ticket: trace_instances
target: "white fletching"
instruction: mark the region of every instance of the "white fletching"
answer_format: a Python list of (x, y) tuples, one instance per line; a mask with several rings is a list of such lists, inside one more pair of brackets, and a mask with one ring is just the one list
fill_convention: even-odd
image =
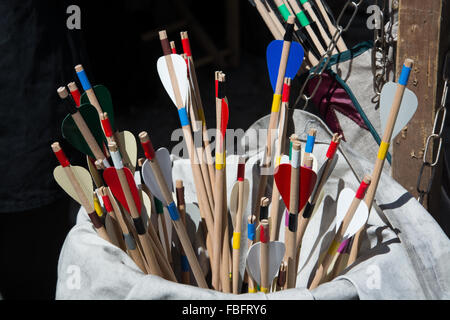
[[(185, 61), (180, 55), (174, 54), (170, 55), (177, 80), (178, 86), (183, 104), (183, 106), (178, 107), (185, 107), (187, 101), (189, 86), (187, 75), (187, 66)], [(157, 64), (157, 71), (159, 75), (161, 81), (166, 91), (172, 100), (175, 105), (177, 105), (175, 95), (166, 61), (166, 57), (164, 55), (158, 59)]]
[[(364, 225), (367, 221), (369, 212), (368, 213), (368, 208), (364, 201), (361, 201), (348, 227), (344, 234), (344, 240), (349, 238), (358, 232)], [(341, 192), (338, 199), (337, 205), (336, 228), (336, 232), (337, 232), (342, 223), (353, 200), (356, 194), (353, 190), (349, 188), (344, 188)]]
[[(155, 153), (155, 158), (159, 165), (161, 169), (164, 179), (168, 186), (171, 192), (173, 188), (172, 175), (172, 165), (169, 152), (166, 148), (159, 148)], [(144, 163), (142, 167), (142, 174), (145, 185), (149, 188), (150, 192), (162, 202), (164, 206), (167, 206), (167, 202), (166, 202), (160, 189), (157, 181), (148, 159)]]
[[(414, 115), (417, 109), (418, 104), (418, 100), (416, 96), (412, 91), (405, 87), (405, 89), (403, 97), (398, 114), (393, 131), (392, 135), (392, 139), (396, 137), (401, 130), (407, 125)], [(390, 112), (397, 88), (397, 83), (393, 82), (387, 82), (383, 87), (381, 92), (380, 101), (380, 117), (382, 132), (384, 133), (385, 131)]]
[[(271, 241), (268, 243), (269, 257), (269, 264), (268, 268), (269, 282), (270, 284), (272, 282), (278, 272), (285, 253), (285, 243), (278, 241)], [(246, 261), (247, 269), (250, 274), (255, 281), (259, 284), (261, 283), (261, 264), (260, 257), (261, 243), (259, 242), (250, 247)]]

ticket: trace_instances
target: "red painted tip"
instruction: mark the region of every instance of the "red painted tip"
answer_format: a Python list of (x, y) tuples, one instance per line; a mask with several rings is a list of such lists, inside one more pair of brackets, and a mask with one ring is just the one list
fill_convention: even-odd
[(58, 150), (60, 151), (54, 152), (54, 153), (62, 167), (66, 167), (70, 166), (70, 163), (68, 159), (62, 149)]
[(355, 197), (361, 200), (363, 200), (365, 196), (365, 194), (367, 190), (370, 183), (365, 183), (367, 182), (362, 181), (356, 193)]
[(106, 118), (101, 120), (101, 123), (105, 133), (106, 137), (112, 137), (113, 135), (113, 133), (109, 119), (110, 118)]
[(239, 181), (244, 181), (245, 175), (245, 163), (240, 163), (238, 164), (237, 179)]
[(149, 140), (145, 142), (141, 142), (141, 144), (145, 154), (145, 157), (149, 160), (153, 160), (153, 159), (155, 156), (155, 152), (151, 142), (150, 139)]
[(81, 97), (80, 91), (77, 89), (73, 91), (70, 91), (71, 94), (74, 100), (77, 107), (80, 107)]
[(261, 223), (260, 230), (260, 241), (263, 243), (268, 243), (270, 235), (269, 236), (268, 228), (264, 227)]
[(333, 158), (337, 150), (339, 144), (333, 141), (332, 141), (329, 146), (326, 156), (326, 157), (330, 159)]
[(282, 94), (282, 102), (288, 103), (289, 102), (290, 90), (291, 86), (288, 84), (284, 83), (283, 85)]
[(189, 40), (188, 38), (184, 38), (186, 39), (181, 39), (183, 50), (185, 54), (189, 57), (191, 57), (192, 56)]

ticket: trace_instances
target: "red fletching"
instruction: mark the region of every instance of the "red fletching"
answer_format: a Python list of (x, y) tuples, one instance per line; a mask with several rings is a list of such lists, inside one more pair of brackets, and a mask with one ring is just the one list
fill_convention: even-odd
[(68, 159), (62, 149), (58, 150), (60, 151), (54, 152), (54, 153), (62, 167), (66, 167), (70, 166), (70, 163)]
[[(317, 177), (316, 173), (312, 170), (301, 166), (300, 171), (299, 205), (299, 213), (306, 204), (313, 190), (316, 183)], [(282, 164), (278, 166), (274, 175), (275, 181), (281, 195), (286, 206), (289, 211), (290, 201), (291, 168), (291, 164)]]
[[(120, 182), (116, 169), (112, 167), (106, 169), (103, 173), (103, 177), (105, 181), (109, 187), (114, 196), (122, 205), (129, 213), (130, 211), (129, 206), (126, 200), (125, 195)], [(138, 190), (136, 186), (134, 178), (132, 172), (127, 168), (122, 168), (123, 172), (125, 173), (126, 179), (139, 214), (141, 213), (141, 203)]]

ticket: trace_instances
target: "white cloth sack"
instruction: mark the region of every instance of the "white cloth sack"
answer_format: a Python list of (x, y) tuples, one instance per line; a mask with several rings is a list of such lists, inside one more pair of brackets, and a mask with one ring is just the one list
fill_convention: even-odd
[[(125, 252), (98, 237), (84, 210), (80, 210), (76, 224), (67, 236), (60, 254), (56, 299), (272, 299), (450, 299), (450, 241), (429, 213), (402, 187), (384, 172), (381, 177), (374, 207), (371, 212), (357, 261), (331, 282), (326, 283), (311, 291), (306, 289), (314, 274), (319, 254), (327, 249), (334, 235), (336, 202), (340, 190), (347, 186), (356, 191), (363, 176), (372, 172), (374, 159), (366, 160), (363, 155), (350, 149), (343, 141), (340, 146), (338, 163), (325, 188), (325, 197), (318, 210), (312, 218), (305, 234), (300, 259), (296, 288), (269, 294), (259, 293), (255, 294), (233, 295), (170, 282), (156, 276), (143, 274)], [(296, 133), (302, 137), (306, 126), (313, 120), (318, 131), (314, 153), (319, 162), (319, 167), (323, 162), (332, 134), (320, 119), (306, 112), (295, 110), (292, 118)], [(188, 160), (175, 159), (173, 165), (173, 180), (180, 179), (184, 181), (186, 202), (197, 202)], [(243, 141), (247, 149), (246, 177), (250, 182), (250, 191), (257, 187), (259, 163), (262, 157), (262, 150), (255, 150), (254, 141)], [(232, 161), (234, 156), (228, 156), (227, 161), (227, 186), (228, 198), (236, 176), (237, 162)], [(252, 129), (267, 128), (268, 120), (268, 115), (252, 125)], [(251, 199), (245, 212), (246, 220), (255, 199)], [(242, 244), (247, 236), (245, 226), (242, 233)], [(280, 240), (285, 239), (281, 231)]]

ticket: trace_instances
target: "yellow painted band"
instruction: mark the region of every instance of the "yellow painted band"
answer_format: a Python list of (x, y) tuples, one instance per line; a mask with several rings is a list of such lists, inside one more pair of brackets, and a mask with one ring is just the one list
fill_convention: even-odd
[(198, 114), (199, 118), (202, 122), (203, 126), (206, 122), (204, 114), (203, 109), (199, 108), (198, 110)]
[(249, 288), (248, 291), (248, 293), (257, 293), (257, 292), (256, 288)]
[(277, 156), (279, 157), (276, 157), (275, 167), (276, 165), (276, 167), (280, 165), (281, 161), (281, 156)]
[(94, 198), (94, 208), (98, 216), (101, 217), (103, 216), (103, 211), (100, 204), (99, 200), (95, 197)]
[(236, 250), (240, 249), (240, 233), (238, 232), (234, 232), (233, 235), (233, 249), (237, 249)]
[(223, 170), (225, 166), (226, 162), (226, 160), (225, 153), (216, 153), (216, 165), (215, 163), (216, 170)]
[(329, 256), (330, 255), (334, 255), (337, 251), (339, 249), (340, 243), (333, 240), (333, 241), (328, 251)]
[(268, 288), (264, 288), (262, 287), (260, 288), (261, 292), (266, 294), (269, 293), (269, 289)]
[(382, 141), (380, 145), (378, 155), (378, 159), (383, 160), (385, 159), (390, 145), (390, 143), (385, 143), (387, 142)]
[(281, 101), (282, 95), (276, 94), (274, 94), (273, 97), (272, 110), (270, 111), (274, 112), (278, 112), (280, 111)]

